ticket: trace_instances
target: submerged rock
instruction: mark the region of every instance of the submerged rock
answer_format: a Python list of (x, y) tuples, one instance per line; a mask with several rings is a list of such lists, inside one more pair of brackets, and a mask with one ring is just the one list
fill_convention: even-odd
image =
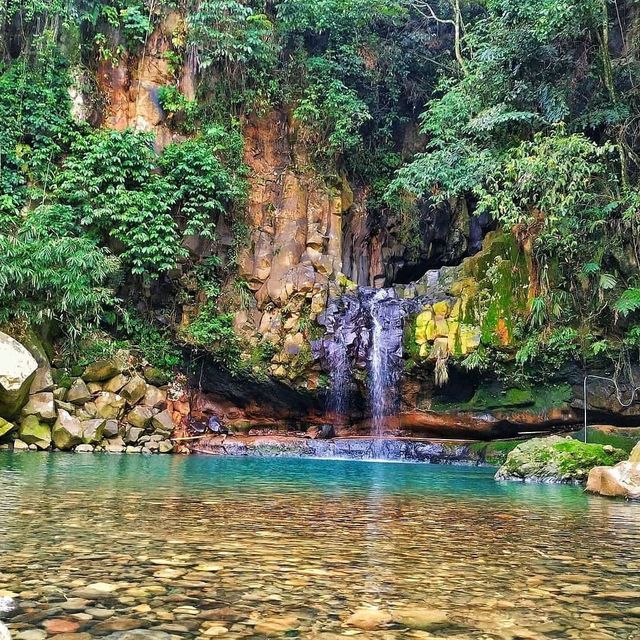
[(532, 482), (563, 483), (577, 484), (585, 482), (589, 471), (594, 467), (601, 465), (612, 465), (625, 459), (626, 453), (609, 445), (592, 444), (558, 436), (552, 436), (544, 438), (534, 438), (520, 444), (508, 454), (506, 461), (499, 469), (495, 476), (497, 480), (514, 480)]
[(11, 597), (5, 596), (0, 596), (0, 619), (1, 619), (15, 613), (18, 609), (18, 605), (16, 601)]
[(631, 451), (629, 460), (621, 462), (613, 466), (602, 466), (594, 467), (589, 473), (586, 490), (590, 492), (610, 497), (622, 497), (630, 499), (640, 499), (640, 442)]
[(367, 631), (371, 631), (383, 628), (391, 622), (393, 618), (389, 612), (373, 607), (364, 607), (357, 610), (350, 615), (346, 621), (347, 625)]
[(394, 622), (415, 630), (427, 631), (446, 626), (450, 624), (449, 617), (445, 611), (423, 607), (409, 607), (398, 609), (391, 611), (392, 617)]

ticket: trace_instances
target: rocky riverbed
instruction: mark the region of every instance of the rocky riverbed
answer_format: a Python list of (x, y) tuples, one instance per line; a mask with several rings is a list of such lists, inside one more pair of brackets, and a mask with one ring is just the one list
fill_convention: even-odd
[(491, 470), (480, 467), (360, 464), (354, 462), (200, 456), (70, 456), (39, 453), (18, 456), (0, 452), (2, 552), (0, 559), (0, 596), (13, 598), (19, 607), (2, 618), (15, 640), (173, 640), (215, 637), (256, 640), (272, 637), (329, 640), (340, 638), (495, 640), (614, 640), (633, 637), (640, 612), (640, 558), (637, 545), (637, 511), (629, 504), (590, 497), (575, 487), (501, 484), (493, 482)]

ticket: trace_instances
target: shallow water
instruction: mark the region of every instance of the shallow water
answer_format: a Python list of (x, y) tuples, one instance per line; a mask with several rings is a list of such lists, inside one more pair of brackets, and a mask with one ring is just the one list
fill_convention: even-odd
[[(578, 638), (640, 638), (640, 505), (587, 496), (579, 488), (495, 483), (489, 468), (319, 460), (161, 456), (157, 457), (0, 452), (0, 593), (12, 591), (23, 606), (22, 615), (8, 621), (15, 639), (38, 640), (33, 629), (71, 629), (97, 636), (132, 628), (156, 629), (178, 637), (266, 638), (269, 634), (306, 638), (332, 638), (357, 634), (361, 638)], [(450, 622), (423, 632), (392, 621), (377, 631), (359, 631), (345, 622), (352, 612), (368, 605), (387, 611), (411, 607), (445, 612)], [(108, 584), (97, 593), (92, 583)], [(167, 638), (155, 631), (145, 637)]]

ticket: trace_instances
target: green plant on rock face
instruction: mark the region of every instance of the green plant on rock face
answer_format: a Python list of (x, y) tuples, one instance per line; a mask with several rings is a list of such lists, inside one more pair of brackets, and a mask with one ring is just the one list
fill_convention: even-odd
[(126, 130), (121, 132), (115, 131), (98, 131), (75, 142), (58, 178), (58, 189), (56, 194), (61, 201), (72, 206), (78, 211), (81, 224), (97, 232), (106, 240), (112, 239), (121, 245), (120, 258), (135, 275), (155, 275), (171, 268), (185, 251), (181, 246), (177, 224), (171, 215), (170, 207), (176, 196), (169, 182), (155, 171), (155, 160), (151, 146), (152, 140), (149, 135)]
[(623, 317), (627, 317), (631, 313), (636, 312), (640, 307), (640, 288), (627, 288), (613, 304), (613, 308), (615, 312)]
[(230, 131), (218, 125), (214, 125), (207, 128), (202, 136), (181, 143), (169, 145), (160, 159), (159, 165), (163, 170), (177, 204), (176, 213), (186, 234), (199, 234), (205, 237), (212, 237), (218, 217), (233, 218), (233, 213), (243, 203), (247, 193), (246, 168), (242, 161), (243, 138), (237, 128)]
[(125, 338), (131, 350), (138, 353), (143, 360), (167, 373), (171, 372), (174, 368), (182, 364), (182, 355), (180, 349), (175, 345), (169, 332), (166, 328), (157, 327), (139, 314), (135, 312), (128, 312), (123, 314), (119, 329)]
[[(70, 82), (64, 61), (54, 48), (47, 47), (33, 61), (23, 58), (4, 66), (0, 63), (0, 173), (0, 222), (16, 216), (31, 194), (41, 200), (50, 187), (57, 162), (66, 150), (77, 129), (70, 115), (70, 101), (67, 89)], [(0, 228), (7, 228), (3, 223)]]
[[(245, 93), (255, 92), (262, 93), (268, 90), (269, 77), (276, 65), (278, 52), (273, 33), (273, 26), (266, 14), (256, 12), (249, 4), (233, 0), (204, 0), (198, 4), (197, 10), (191, 13), (188, 18), (188, 40), (197, 52), (200, 67), (204, 69), (212, 67), (220, 71), (230, 95), (226, 98), (231, 102), (245, 102)], [(216, 88), (219, 89), (222, 83), (218, 82)]]
[(230, 313), (219, 314), (214, 300), (209, 300), (201, 308), (197, 316), (185, 330), (185, 337), (196, 345), (206, 348), (214, 357), (228, 368), (231, 372), (235, 372), (242, 368), (240, 363), (241, 349), (240, 343), (234, 331), (233, 324), (234, 315)]
[(35, 325), (56, 319), (68, 334), (78, 334), (85, 325), (95, 324), (105, 308), (115, 303), (111, 286), (118, 269), (118, 261), (107, 251), (98, 247), (89, 237), (78, 235), (78, 225), (72, 209), (61, 205), (40, 206), (28, 214), (20, 226), (9, 235), (0, 231), (0, 249), (3, 257), (0, 261), (0, 323), (22, 318)]
[(366, 104), (360, 99), (355, 91), (344, 85), (342, 81), (335, 77), (333, 65), (323, 58), (309, 58), (306, 63), (307, 79), (302, 95), (294, 112), (294, 116), (303, 126), (301, 133), (302, 137), (309, 146), (316, 146), (318, 153), (328, 155), (342, 153), (358, 146), (362, 140), (360, 128), (372, 118)]
[(177, 87), (171, 85), (158, 88), (158, 100), (163, 111), (171, 116), (177, 115), (181, 115), (182, 117), (178, 128), (186, 133), (193, 133), (196, 127), (195, 121), (198, 111), (198, 105), (196, 100), (189, 100), (181, 93)]

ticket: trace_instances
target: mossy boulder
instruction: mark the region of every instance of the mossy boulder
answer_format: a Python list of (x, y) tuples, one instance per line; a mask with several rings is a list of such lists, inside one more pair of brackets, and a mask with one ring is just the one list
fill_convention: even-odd
[(8, 434), (12, 431), (15, 427), (14, 423), (8, 421), (1, 417), (0, 418), (0, 438)]
[(52, 437), (51, 430), (49, 425), (40, 421), (35, 415), (27, 415), (22, 421), (19, 427), (19, 438), (24, 442), (35, 445), (40, 449), (47, 449), (51, 444)]
[(112, 378), (118, 374), (121, 373), (124, 368), (124, 363), (118, 358), (114, 357), (112, 358), (99, 360), (87, 366), (82, 374), (82, 378), (87, 382), (101, 382)]
[(574, 484), (585, 483), (590, 470), (597, 466), (611, 466), (627, 458), (626, 452), (608, 445), (584, 443), (574, 439), (557, 436), (551, 436), (544, 438), (535, 438), (522, 443), (509, 453), (506, 460), (495, 475), (497, 480), (514, 480), (530, 482), (565, 483)]
[(504, 441), (477, 442), (470, 445), (470, 451), (476, 453), (482, 461), (490, 465), (498, 466), (504, 464), (509, 453), (523, 442), (521, 440), (502, 440)]

